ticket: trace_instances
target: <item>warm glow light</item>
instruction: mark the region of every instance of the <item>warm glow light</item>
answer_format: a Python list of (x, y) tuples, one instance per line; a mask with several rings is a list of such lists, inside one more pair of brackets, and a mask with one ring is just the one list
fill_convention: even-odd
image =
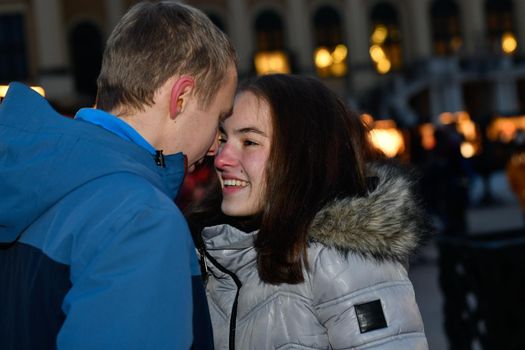
[(487, 129), (487, 136), (490, 140), (495, 141), (499, 141), (507, 143), (513, 140), (519, 128), (525, 132), (525, 116), (515, 116), (513, 117), (498, 117), (493, 120)]
[(426, 150), (431, 150), (435, 148), (436, 142), (434, 135), (435, 129), (434, 125), (431, 123), (426, 123), (419, 126), (419, 130), (421, 137), (421, 143), (422, 147)]
[(461, 146), (461, 152), (464, 157), (468, 158), (480, 152), (480, 143), (481, 141), (479, 132), (477, 126), (471, 119), (470, 115), (465, 111), (458, 111), (453, 113), (449, 112), (444, 112), (439, 115), (439, 120), (442, 125), (451, 125), (453, 123), (458, 133), (461, 134), (466, 141)]
[(439, 115), (439, 119), (440, 123), (446, 125), (454, 123), (456, 120), (456, 119), (453, 113), (448, 112), (444, 112)]
[(360, 116), (362, 120), (367, 126), (371, 126), (373, 124), (374, 120), (372, 116), (370, 114), (364, 113), (365, 114), (361, 114), (361, 116)]
[(335, 76), (340, 77), (345, 75), (347, 71), (347, 67), (345, 63), (346, 62), (340, 62), (338, 63), (334, 63), (330, 68), (331, 73)]
[(369, 133), (371, 133), (372, 143), (379, 149), (388, 157), (390, 158), (394, 157), (399, 154), (404, 150), (404, 141), (402, 136), (398, 129), (374, 129)]
[(510, 121), (501, 120), (498, 124), (498, 135), (497, 139), (500, 141), (507, 143), (511, 141), (514, 137), (515, 134), (517, 130), (515, 124)]
[(460, 132), (464, 136), (467, 141), (473, 141), (477, 139), (477, 130), (476, 126), (474, 122), (470, 120), (464, 120), (462, 121), (458, 121), (457, 128), (458, 132)]
[(274, 51), (270, 52), (266, 51), (267, 52), (258, 52), (255, 56), (255, 65), (256, 71), (258, 75), (277, 73), (290, 73), (290, 69), (287, 55), (281, 51)]
[(460, 151), (463, 157), (465, 158), (469, 158), (473, 157), (476, 153), (476, 149), (474, 145), (470, 142), (462, 142), (460, 147)]
[(456, 116), (458, 122), (468, 121), (471, 120), (469, 113), (465, 111), (458, 111), (453, 114)]
[(383, 48), (373, 37), (377, 31), (382, 33), (382, 29), (379, 28), (384, 28), (386, 34), (386, 27), (382, 26), (377, 26), (376, 30), (372, 36), (372, 41), (374, 44), (370, 47), (369, 52), (371, 59), (376, 63), (376, 67), (377, 71), (381, 74), (385, 74), (389, 72), (392, 67), (392, 63), (388, 58)]
[(378, 120), (380, 121), (375, 121), (372, 129), (370, 133), (371, 142), (388, 157), (392, 158), (402, 153), (405, 149), (405, 145), (403, 136), (400, 130), (396, 128), (395, 122), (391, 120)]
[(379, 25), (375, 27), (374, 31), (371, 36), (371, 39), (372, 43), (381, 45), (386, 39), (388, 35), (388, 31), (386, 27), (383, 25)]
[(336, 46), (332, 54), (333, 61), (336, 63), (340, 63), (344, 61), (346, 59), (348, 52), (347, 46), (340, 44)]
[(501, 41), (501, 45), (503, 52), (507, 54), (511, 54), (515, 52), (517, 48), (517, 41), (514, 35), (510, 32), (505, 32), (502, 37)]
[[(7, 91), (9, 87), (8, 85), (0, 85), (0, 98), (4, 98), (7, 93)], [(37, 92), (38, 93), (42, 96), (45, 97), (45, 90), (40, 86), (31, 86), (30, 88)]]
[(451, 41), (451, 47), (452, 47), (454, 51), (458, 51), (462, 45), (463, 43), (461, 38), (456, 36)]
[(377, 45), (372, 45), (369, 50), (370, 55), (373, 61), (377, 63), (384, 59), (385, 59), (385, 53), (381, 46)]
[[(452, 122), (456, 122), (456, 127), (457, 131), (463, 135), (467, 141), (474, 142), (478, 143), (479, 135), (478, 130), (476, 125), (471, 119), (469, 113), (462, 111), (458, 111), (453, 114), (449, 113), (451, 115), (443, 118), (448, 119)], [(447, 115), (445, 113), (441, 115)], [(442, 122), (446, 125), (447, 123)]]
[(383, 74), (390, 72), (392, 68), (398, 69), (401, 65), (401, 47), (400, 43), (399, 30), (393, 26), (388, 28), (383, 24), (377, 24), (374, 28), (370, 36), (370, 43), (369, 54), (372, 60), (375, 64), (375, 67), (378, 73)]
[(347, 72), (346, 58), (348, 54), (348, 50), (346, 46), (342, 44), (338, 44), (332, 51), (325, 47), (319, 47), (315, 50), (314, 57), (314, 61), (319, 75), (324, 77), (332, 75), (338, 77), (344, 76)]
[(271, 72), (280, 72), (284, 70), (285, 64), (285, 60), (281, 58), (283, 57), (273, 55), (269, 58), (268, 63)]
[(7, 93), (8, 87), (8, 85), (0, 85), (0, 98), (4, 98)]
[(32, 89), (38, 93), (42, 96), (45, 97), (45, 91), (42, 87), (38, 86), (31, 86), (31, 90)]
[(501, 126), (501, 132), (500, 137), (501, 141), (506, 142), (510, 142), (514, 137), (517, 131), (517, 127), (514, 123), (508, 122), (510, 123), (502, 123)]
[(322, 47), (316, 50), (315, 55), (315, 63), (318, 68), (326, 68), (330, 66), (333, 62), (333, 60), (332, 56), (329, 51), (326, 48)]
[(395, 121), (386, 119), (388, 120), (376, 120), (374, 123), (374, 128), (379, 129), (389, 129), (396, 128), (397, 126), (395, 122)]
[(391, 63), (386, 57), (378, 62), (377, 63), (377, 69), (379, 73), (384, 74), (388, 73), (390, 71), (391, 67)]

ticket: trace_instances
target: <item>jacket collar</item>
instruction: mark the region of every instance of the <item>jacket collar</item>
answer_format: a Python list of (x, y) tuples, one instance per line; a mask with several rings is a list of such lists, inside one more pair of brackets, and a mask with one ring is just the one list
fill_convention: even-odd
[(214, 257), (222, 266), (234, 273), (240, 269), (255, 261), (257, 256), (254, 246), (254, 241), (258, 231), (247, 233), (240, 230), (233, 226), (226, 224), (221, 224), (204, 228), (202, 234), (206, 249), (210, 255)]
[(156, 169), (161, 177), (165, 191), (172, 199), (176, 196), (184, 178), (187, 167), (187, 161), (185, 156), (181, 153), (166, 156), (162, 154), (162, 151), (158, 151), (141, 135), (130, 125), (120, 118), (105, 111), (93, 108), (82, 108), (76, 114), (75, 119), (86, 122), (101, 127), (127, 141), (129, 141), (141, 147), (153, 156), (153, 160), (160, 169)]
[(147, 150), (150, 154), (155, 154), (156, 152), (155, 148), (141, 135), (130, 125), (120, 118), (119, 118), (114, 115), (99, 109), (91, 108), (81, 108), (75, 116), (75, 119), (84, 121), (100, 126), (124, 139), (132, 142)]

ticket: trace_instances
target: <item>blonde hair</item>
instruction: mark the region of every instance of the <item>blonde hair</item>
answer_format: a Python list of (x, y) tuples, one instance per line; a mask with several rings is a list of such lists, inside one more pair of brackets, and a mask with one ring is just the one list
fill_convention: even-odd
[(225, 34), (216, 27), (206, 15), (199, 10), (192, 7), (171, 1), (152, 2), (144, 1), (133, 6), (120, 20), (108, 39), (104, 53), (101, 72), (98, 78), (97, 108), (108, 111), (116, 109), (128, 109), (141, 110), (153, 104), (155, 92), (172, 76), (186, 74), (195, 78), (195, 92), (204, 108), (212, 101), (220, 84), (224, 81), (229, 67), (236, 64), (236, 54), (232, 44)]

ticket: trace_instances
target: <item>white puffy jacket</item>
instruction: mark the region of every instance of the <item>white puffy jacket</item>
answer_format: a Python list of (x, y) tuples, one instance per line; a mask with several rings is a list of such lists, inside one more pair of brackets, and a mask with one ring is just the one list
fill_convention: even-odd
[(309, 269), (304, 271), (305, 281), (299, 284), (270, 285), (260, 281), (256, 266), (256, 252), (252, 244), (257, 232), (246, 233), (228, 225), (218, 225), (205, 228), (202, 233), (207, 253), (206, 261), (209, 269), (207, 291), (216, 349), (250, 350), (255, 349), (428, 349), (422, 321), (416, 301), (413, 288), (403, 264), (419, 242), (420, 235), (425, 233), (423, 215), (411, 191), (409, 181), (390, 168), (377, 168), (379, 184), (367, 197), (349, 198), (331, 203), (318, 213), (310, 231), (311, 244), (308, 249)]

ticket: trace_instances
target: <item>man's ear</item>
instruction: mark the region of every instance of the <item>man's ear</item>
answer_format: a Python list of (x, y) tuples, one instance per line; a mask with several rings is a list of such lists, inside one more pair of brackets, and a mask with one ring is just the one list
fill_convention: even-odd
[(194, 78), (187, 76), (180, 76), (175, 82), (172, 87), (171, 93), (170, 106), (170, 118), (174, 120), (178, 114), (182, 112), (189, 98), (193, 91), (194, 85)]

